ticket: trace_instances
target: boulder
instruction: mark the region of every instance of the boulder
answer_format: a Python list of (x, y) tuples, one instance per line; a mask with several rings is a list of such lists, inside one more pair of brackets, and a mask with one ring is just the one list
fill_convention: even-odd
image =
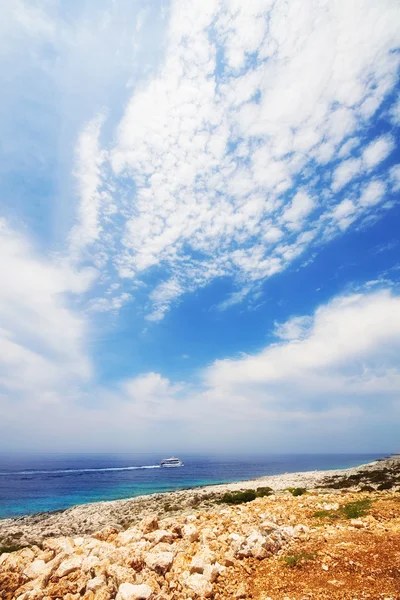
[(95, 592), (101, 588), (106, 586), (107, 580), (106, 582), (106, 578), (103, 574), (92, 579), (87, 583), (86, 590)]
[(163, 530), (156, 530), (146, 535), (146, 539), (147, 539), (152, 542), (156, 545), (160, 543), (173, 543), (174, 539), (174, 535), (171, 531)]
[(158, 522), (157, 518), (153, 515), (153, 516), (146, 517), (140, 524), (140, 528), (144, 534), (150, 533), (158, 529)]
[(195, 573), (186, 578), (185, 583), (187, 587), (194, 592), (201, 598), (207, 598), (213, 595), (213, 587), (209, 580), (205, 576), (201, 574)]
[(123, 545), (137, 542), (138, 541), (142, 538), (143, 534), (143, 532), (136, 528), (131, 528), (118, 534), (117, 538), (116, 539), (118, 545)]
[(44, 540), (42, 545), (44, 550), (51, 550), (57, 553), (62, 552), (66, 554), (73, 554), (76, 549), (72, 539), (67, 537), (59, 537), (57, 538), (52, 538)]
[(153, 589), (149, 586), (145, 584), (137, 585), (129, 583), (122, 583), (119, 587), (117, 597), (116, 595), (116, 600), (148, 600), (152, 598), (153, 594)]
[(171, 552), (149, 552), (145, 557), (145, 562), (148, 567), (152, 570), (159, 574), (165, 574), (169, 570), (172, 565), (174, 558), (174, 554)]
[(60, 578), (64, 577), (74, 571), (81, 568), (83, 560), (83, 556), (79, 555), (75, 555), (62, 561), (55, 573), (56, 577)]
[(49, 568), (46, 564), (44, 560), (39, 559), (34, 561), (24, 570), (24, 574), (30, 579), (35, 579), (40, 576), (45, 575), (49, 572)]
[(192, 543), (198, 540), (199, 538), (199, 533), (197, 528), (192, 524), (187, 524), (183, 526), (182, 537)]

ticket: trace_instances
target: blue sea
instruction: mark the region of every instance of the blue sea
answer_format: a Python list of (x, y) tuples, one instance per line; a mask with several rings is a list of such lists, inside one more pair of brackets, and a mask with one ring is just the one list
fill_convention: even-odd
[(0, 458), (0, 518), (15, 517), (40, 512), (64, 509), (76, 505), (99, 501), (120, 499), (158, 492), (163, 492), (209, 484), (222, 483), (249, 479), (262, 476), (301, 471), (345, 468), (359, 465), (386, 456), (382, 454), (325, 454), (291, 455), (275, 454), (256, 456), (215, 456), (181, 455), (185, 467), (168, 469), (158, 467), (162, 456), (153, 454), (87, 455), (45, 455), (27, 456), (2, 454)]

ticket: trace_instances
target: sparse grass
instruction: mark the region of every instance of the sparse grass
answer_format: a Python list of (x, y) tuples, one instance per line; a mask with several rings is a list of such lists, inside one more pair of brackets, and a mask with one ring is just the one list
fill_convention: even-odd
[(371, 507), (372, 501), (368, 498), (348, 503), (341, 506), (339, 510), (347, 519), (353, 519), (361, 517), (366, 515)]
[(318, 510), (313, 513), (313, 517), (321, 519), (338, 519), (341, 517), (348, 519), (355, 519), (366, 515), (371, 507), (372, 501), (368, 498), (361, 500), (350, 502), (341, 506), (337, 511), (327, 510)]
[(300, 553), (296, 554), (290, 555), (281, 558), (282, 561), (286, 566), (291, 568), (298, 567), (307, 562), (315, 559), (315, 554), (305, 553)]
[(313, 517), (322, 519), (327, 518), (334, 519), (338, 519), (340, 515), (339, 516), (338, 511), (326, 510), (318, 510), (313, 513)]

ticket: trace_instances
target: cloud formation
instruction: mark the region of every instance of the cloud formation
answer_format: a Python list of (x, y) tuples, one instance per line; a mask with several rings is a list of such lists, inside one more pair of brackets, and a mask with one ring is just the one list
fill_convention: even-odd
[[(149, 320), (160, 321), (181, 295), (203, 286), (219, 276), (231, 276), (244, 287), (280, 272), (311, 246), (336, 236), (382, 201), (385, 190), (377, 179), (369, 189), (365, 183), (393, 152), (396, 143), (389, 132), (367, 142), (365, 136), (370, 121), (397, 81), (399, 16), (395, 2), (386, 0), (377, 5), (373, 0), (335, 3), (304, 1), (287, 4), (262, 0), (244, 5), (233, 0), (226, 2), (208, 1), (172, 3), (164, 60), (156, 74), (137, 85), (116, 131), (116, 143), (110, 146), (105, 172), (113, 174), (110, 194), (114, 199), (123, 194), (123, 220), (107, 215), (101, 249), (110, 259), (116, 276), (125, 281), (139, 280), (158, 269), (156, 287), (149, 292)], [(104, 219), (98, 206), (97, 223)], [(92, 148), (94, 157), (103, 151)]]
[(114, 388), (98, 388), (96, 407), (64, 402), (49, 405), (40, 416), (30, 401), (6, 416), (9, 422), (18, 417), (21, 429), (30, 425), (33, 438), (40, 433), (45, 444), (53, 439), (52, 426), (46, 432), (46, 422), (55, 422), (64, 445), (75, 444), (80, 431), (85, 432), (81, 442), (84, 449), (95, 447), (102, 440), (110, 440), (109, 448), (142, 448), (155, 450), (167, 447), (187, 450), (224, 448), (236, 439), (238, 448), (260, 451), (291, 447), (285, 432), (295, 427), (296, 450), (313, 451), (337, 448), (337, 436), (342, 436), (350, 427), (351, 435), (342, 448), (357, 449), (359, 435), (372, 427), (377, 431), (390, 420), (392, 424), (400, 422), (400, 373), (398, 359), (400, 348), (400, 297), (388, 289), (377, 292), (340, 296), (321, 306), (312, 314), (292, 318), (276, 327), (277, 341), (269, 344), (259, 352), (231, 359), (218, 360), (201, 371), (196, 385), (188, 381), (173, 383), (158, 373), (150, 372), (121, 382)]

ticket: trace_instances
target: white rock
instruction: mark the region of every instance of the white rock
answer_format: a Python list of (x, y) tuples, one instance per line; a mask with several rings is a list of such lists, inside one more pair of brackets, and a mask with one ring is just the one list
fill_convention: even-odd
[(252, 556), (255, 558), (262, 559), (267, 557), (270, 553), (271, 544), (267, 538), (257, 532), (252, 532), (246, 539), (244, 543), (237, 551), (238, 556), (243, 557), (248, 557)]
[(185, 522), (188, 523), (192, 523), (196, 521), (197, 519), (196, 515), (187, 515), (185, 519)]
[(339, 509), (339, 505), (338, 503), (334, 503), (328, 504), (330, 503), (326, 503), (321, 505), (324, 510), (330, 511), (331, 510), (336, 511)]
[(261, 527), (264, 531), (265, 533), (269, 533), (277, 529), (277, 524), (270, 520), (266, 520), (262, 522)]
[(142, 536), (143, 536), (143, 532), (142, 532), (136, 528), (131, 528), (118, 534), (116, 541), (119, 544), (123, 545), (136, 542), (140, 540), (141, 540)]
[(203, 575), (195, 573), (191, 575), (185, 580), (185, 584), (201, 598), (205, 598), (210, 597), (213, 593), (213, 587), (209, 580)]
[(83, 572), (87, 572), (94, 568), (100, 564), (100, 560), (98, 556), (94, 555), (89, 555), (91, 556), (88, 556), (83, 559), (81, 568)]
[(55, 574), (57, 577), (61, 578), (80, 568), (82, 564), (83, 560), (83, 556), (73, 556), (65, 560), (61, 563), (57, 570)]
[(116, 600), (148, 600), (152, 597), (153, 593), (153, 589), (149, 586), (145, 584), (137, 585), (129, 583), (122, 583), (119, 587), (117, 597), (116, 595)]
[(210, 564), (206, 565), (203, 571), (203, 574), (206, 579), (212, 583), (214, 583), (218, 577), (220, 573), (220, 569), (219, 569), (217, 564)]
[(49, 572), (49, 568), (46, 564), (44, 560), (35, 560), (24, 570), (24, 574), (30, 579), (35, 579), (41, 575), (45, 575)]
[(158, 521), (156, 517), (154, 516), (150, 516), (146, 518), (141, 522), (140, 527), (144, 534), (145, 533), (149, 533), (158, 529)]
[(53, 538), (47, 539), (42, 544), (44, 549), (53, 550), (57, 553), (62, 552), (66, 554), (71, 554), (75, 552), (75, 547), (71, 538), (65, 537), (61, 537), (57, 538)]
[(86, 590), (88, 591), (92, 591), (94, 592), (107, 584), (107, 581), (105, 576), (104, 575), (100, 575), (90, 580), (89, 581), (86, 586)]
[(146, 539), (152, 541), (155, 545), (161, 543), (173, 543), (174, 539), (174, 535), (171, 531), (163, 530), (157, 530), (147, 535), (146, 534)]
[(244, 542), (245, 540), (244, 536), (240, 535), (236, 533), (232, 533), (228, 536), (228, 540), (231, 546), (233, 551), (236, 552), (241, 546)]
[(350, 521), (350, 525), (358, 529), (365, 527), (367, 525), (363, 521), (355, 519), (353, 519)]
[(188, 524), (183, 527), (183, 537), (188, 540), (188, 541), (193, 543), (193, 542), (197, 541), (199, 537), (199, 533), (196, 527), (192, 524)]
[(151, 552), (146, 555), (145, 560), (146, 565), (152, 570), (160, 574), (164, 574), (169, 570), (172, 565), (174, 558), (174, 554), (171, 552)]

